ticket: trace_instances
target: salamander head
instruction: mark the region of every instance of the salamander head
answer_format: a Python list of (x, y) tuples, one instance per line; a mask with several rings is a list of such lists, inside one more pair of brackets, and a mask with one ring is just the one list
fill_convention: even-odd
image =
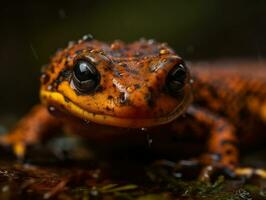
[(76, 43), (71, 45), (65, 49), (60, 51), (52, 58), (51, 62), (44, 70), (41, 80), (41, 86), (40, 95), (43, 103), (47, 105), (51, 105), (62, 111), (82, 119), (101, 124), (123, 127), (137, 128), (154, 126), (170, 122), (183, 113), (190, 102), (191, 98), (191, 89), (189, 72), (183, 60), (169, 47), (164, 43), (158, 43), (152, 40), (141, 40), (130, 44), (126, 44), (120, 41), (116, 41), (111, 44), (104, 43), (93, 39), (86, 38)]

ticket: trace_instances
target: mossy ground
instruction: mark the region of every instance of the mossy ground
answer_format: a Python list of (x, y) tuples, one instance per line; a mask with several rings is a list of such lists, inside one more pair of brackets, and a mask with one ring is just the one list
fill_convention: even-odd
[[(124, 179), (119, 179), (106, 171), (99, 168), (85, 170), (84, 168), (70, 167), (42, 167), (34, 165), (23, 164), (4, 162), (6, 163), (1, 165), (0, 174), (0, 199), (4, 200), (9, 199), (60, 199), (64, 200), (73, 199), (79, 199), (83, 200), (88, 199), (116, 199), (127, 200), (136, 199), (140, 200), (175, 199), (194, 199), (231, 200), (266, 199), (266, 180), (255, 179), (248, 181), (242, 179), (234, 180), (226, 180), (223, 176), (219, 176), (214, 182), (202, 182), (195, 180), (185, 181), (170, 174), (162, 168), (148, 168), (144, 169), (137, 181), (135, 177), (128, 177), (124, 176)], [(145, 175), (142, 174), (145, 171)]]

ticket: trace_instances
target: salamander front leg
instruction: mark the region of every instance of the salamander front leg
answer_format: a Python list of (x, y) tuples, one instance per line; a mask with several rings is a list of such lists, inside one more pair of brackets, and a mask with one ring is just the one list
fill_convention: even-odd
[(200, 177), (201, 180), (209, 180), (213, 172), (218, 169), (222, 169), (227, 172), (234, 176), (238, 176), (251, 177), (254, 175), (258, 176), (262, 178), (266, 178), (266, 169), (256, 169), (248, 167), (238, 167), (239, 157), (238, 142), (236, 137), (234, 128), (227, 120), (212, 113), (206, 110), (196, 107), (191, 106), (187, 112), (200, 122), (205, 123), (211, 127), (211, 130), (207, 144), (207, 153), (200, 157), (199, 162), (205, 166), (202, 171)]
[(237, 138), (235, 134), (235, 130), (232, 124), (225, 119), (214, 114), (204, 109), (193, 106), (189, 107), (187, 112), (194, 118), (200, 122), (206, 124), (210, 127), (211, 131), (207, 142), (207, 153), (200, 157), (200, 163), (206, 166), (202, 171), (201, 176), (200, 174), (200, 179), (204, 180), (209, 179), (211, 174), (218, 168), (223, 169), (229, 172), (233, 172), (238, 164), (239, 160), (239, 151), (237, 146), (238, 144)]
[(60, 127), (60, 122), (55, 118), (48, 112), (47, 108), (41, 105), (36, 105), (25, 117), (20, 120), (14, 129), (10, 131), (11, 132), (0, 137), (0, 144), (4, 146), (12, 146), (13, 150), (15, 154), (19, 159), (23, 159), (25, 154), (26, 146), (29, 145), (35, 144), (39, 142), (56, 128)]

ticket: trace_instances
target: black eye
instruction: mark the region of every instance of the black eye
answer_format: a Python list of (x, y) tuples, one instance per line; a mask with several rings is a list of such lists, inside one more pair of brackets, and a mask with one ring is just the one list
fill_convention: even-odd
[(81, 92), (89, 92), (94, 90), (98, 85), (100, 80), (100, 76), (94, 64), (88, 61), (84, 60), (79, 60), (75, 63), (73, 71), (73, 82), (76, 89)]
[(171, 71), (169, 73), (167, 77), (167, 86), (169, 90), (172, 94), (175, 94), (181, 91), (183, 88), (185, 84), (187, 77), (187, 71), (186, 67), (184, 63), (180, 63), (176, 65), (175, 65)]

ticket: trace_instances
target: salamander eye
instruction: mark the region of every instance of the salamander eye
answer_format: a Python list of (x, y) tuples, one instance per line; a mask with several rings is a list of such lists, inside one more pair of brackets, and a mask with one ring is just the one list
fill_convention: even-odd
[(86, 60), (77, 60), (75, 64), (73, 70), (72, 82), (77, 90), (82, 93), (89, 92), (93, 91), (98, 85), (100, 81), (100, 75), (96, 68), (94, 64)]
[(184, 63), (180, 63), (176, 65), (175, 65), (171, 71), (169, 73), (167, 77), (167, 87), (172, 94), (174, 95), (181, 91), (185, 85), (185, 84), (187, 77), (187, 71), (186, 67)]

